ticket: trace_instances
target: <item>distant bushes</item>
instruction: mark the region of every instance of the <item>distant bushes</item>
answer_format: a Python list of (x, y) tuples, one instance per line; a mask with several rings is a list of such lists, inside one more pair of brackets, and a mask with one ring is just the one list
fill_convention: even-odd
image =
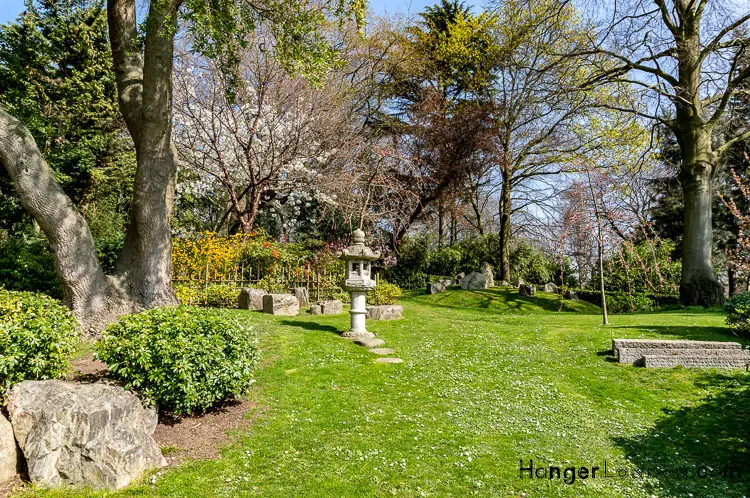
[(46, 238), (40, 234), (31, 233), (27, 234), (23, 233), (4, 239), (0, 238), (0, 281), (7, 290), (21, 291), (40, 292), (58, 299), (62, 299), (62, 288), (56, 274), (54, 256), (49, 248)]
[(124, 317), (106, 329), (102, 338), (97, 345), (96, 357), (107, 364), (112, 375), (147, 397), (154, 403), (177, 414), (200, 412), (226, 399), (240, 396), (252, 385), (254, 369), (258, 359), (255, 337), (250, 328), (242, 323), (236, 315), (229, 311), (180, 306), (153, 309)]
[[(608, 311), (612, 313), (634, 313), (655, 311), (663, 307), (679, 305), (679, 298), (675, 295), (661, 295), (641, 293), (611, 292), (606, 292), (607, 304)], [(579, 298), (601, 307), (601, 295), (600, 291), (585, 289), (577, 289), (575, 291)]]
[(68, 365), (69, 356), (74, 352), (80, 332), (77, 321), (68, 308), (58, 301), (47, 296), (28, 292), (17, 292), (0, 289), (0, 396), (14, 384), (24, 380), (37, 380), (58, 378), (64, 374)]
[(734, 334), (746, 340), (750, 340), (750, 292), (745, 291), (735, 294), (728, 299), (723, 308), (727, 313), (726, 322)]

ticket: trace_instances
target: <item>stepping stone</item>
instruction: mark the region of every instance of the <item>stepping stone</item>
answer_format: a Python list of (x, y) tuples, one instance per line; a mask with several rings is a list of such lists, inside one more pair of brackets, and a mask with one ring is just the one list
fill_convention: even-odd
[(378, 358), (376, 359), (376, 363), (403, 363), (403, 360), (400, 358), (388, 357), (390, 358)]
[(355, 338), (354, 341), (356, 344), (370, 348), (377, 348), (381, 346), (385, 345), (385, 341), (381, 339), (375, 338)]
[(369, 349), (369, 352), (374, 354), (381, 355), (385, 355), (392, 354), (396, 351), (390, 348), (371, 348), (373, 349)]

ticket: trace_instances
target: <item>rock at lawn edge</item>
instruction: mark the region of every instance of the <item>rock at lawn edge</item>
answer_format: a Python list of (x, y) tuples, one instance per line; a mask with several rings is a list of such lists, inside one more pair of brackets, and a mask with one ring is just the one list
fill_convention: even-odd
[(461, 288), (465, 290), (482, 290), (488, 288), (488, 283), (484, 273), (474, 272), (467, 275), (461, 279), (460, 284)]
[(536, 292), (536, 288), (534, 285), (528, 284), (521, 284), (519, 287), (519, 294), (523, 295), (524, 296), (530, 297), (534, 296)]
[(299, 287), (294, 289), (294, 296), (298, 299), (300, 308), (309, 308), (309, 295), (307, 287)]
[(26, 460), (29, 476), (33, 483), (48, 487), (75, 486), (117, 490), (126, 486), (145, 471), (166, 465), (161, 449), (152, 437), (157, 424), (157, 414), (154, 408), (144, 408), (137, 397), (119, 386), (102, 384), (81, 384), (52, 380), (42, 381), (24, 381), (13, 387), (8, 396), (8, 409), (15, 436)]
[(14, 477), (18, 470), (19, 457), (13, 430), (9, 421), (0, 412), (0, 485)]

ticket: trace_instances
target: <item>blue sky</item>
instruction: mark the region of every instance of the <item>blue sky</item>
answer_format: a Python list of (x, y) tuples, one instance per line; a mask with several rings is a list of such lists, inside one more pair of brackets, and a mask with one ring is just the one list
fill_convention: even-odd
[[(370, 9), (377, 14), (382, 14), (386, 13), (393, 14), (400, 12), (410, 12), (412, 13), (421, 12), (425, 6), (432, 5), (438, 0), (370, 0)], [(15, 20), (19, 13), (23, 12), (24, 6), (24, 0), (0, 0), (0, 23), (5, 23)], [(470, 4), (475, 2), (466, 2)]]

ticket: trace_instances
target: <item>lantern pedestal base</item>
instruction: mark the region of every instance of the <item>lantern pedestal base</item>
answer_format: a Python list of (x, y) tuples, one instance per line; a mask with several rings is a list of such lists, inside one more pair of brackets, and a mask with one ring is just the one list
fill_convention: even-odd
[(366, 308), (366, 292), (355, 291), (351, 293), (350, 326), (350, 330), (342, 334), (343, 337), (354, 338), (372, 338), (376, 336), (366, 330), (365, 322), (367, 313)]

